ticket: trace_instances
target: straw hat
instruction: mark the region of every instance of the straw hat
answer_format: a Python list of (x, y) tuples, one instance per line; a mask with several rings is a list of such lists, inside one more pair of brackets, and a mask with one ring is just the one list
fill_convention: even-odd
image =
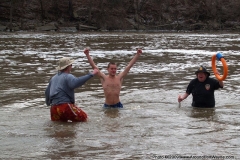
[(59, 71), (62, 70), (69, 66), (70, 65), (75, 61), (68, 57), (64, 57), (60, 59), (57, 64), (58, 66), (55, 68)]

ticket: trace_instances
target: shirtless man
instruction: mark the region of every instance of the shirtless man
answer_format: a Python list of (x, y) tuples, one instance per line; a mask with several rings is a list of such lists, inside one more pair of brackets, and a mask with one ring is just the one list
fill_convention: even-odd
[[(142, 50), (141, 49), (137, 49), (137, 53), (129, 63), (124, 70), (124, 71), (118, 74), (116, 74), (117, 68), (117, 64), (112, 62), (109, 63), (107, 68), (108, 74), (109, 75), (106, 75), (103, 73), (99, 71), (98, 74), (99, 77), (104, 91), (105, 99), (104, 107), (119, 108), (123, 108), (123, 106), (120, 101), (120, 98), (119, 98), (122, 85), (123, 79), (127, 74), (131, 68), (135, 63), (140, 55), (142, 54)], [(87, 47), (84, 51), (85, 54), (89, 62), (93, 69), (98, 69), (98, 67), (97, 67), (92, 59), (89, 54), (89, 50)]]

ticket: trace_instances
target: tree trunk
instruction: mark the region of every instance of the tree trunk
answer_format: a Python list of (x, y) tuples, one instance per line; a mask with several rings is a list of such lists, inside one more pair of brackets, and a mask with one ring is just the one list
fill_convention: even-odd
[(60, 15), (58, 5), (58, 0), (55, 0), (53, 1), (54, 5), (53, 3), (55, 15), (55, 20), (57, 20), (58, 19)]
[(88, 24), (91, 25), (92, 17), (92, 7), (93, 3), (92, 0), (89, 0), (88, 7), (89, 5), (88, 11), (89, 9), (88, 16)]
[(134, 0), (134, 4), (132, 5), (134, 5), (135, 15), (135, 20), (137, 24), (136, 27), (137, 31), (139, 28), (139, 16), (138, 11), (139, 9), (138, 0)]
[(73, 5), (72, 0), (69, 0), (69, 14), (72, 20), (73, 18), (74, 20), (73, 9)]
[(13, 0), (11, 0), (10, 3), (10, 23), (9, 28), (11, 33), (12, 32), (12, 28), (13, 24), (12, 26), (12, 21), (13, 7)]
[(41, 11), (41, 20), (42, 22), (45, 18), (45, 16), (43, 4), (42, 0), (39, 0)]

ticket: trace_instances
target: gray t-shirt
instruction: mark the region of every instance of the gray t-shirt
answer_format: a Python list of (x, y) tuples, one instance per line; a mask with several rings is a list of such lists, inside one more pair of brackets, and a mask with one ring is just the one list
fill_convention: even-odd
[(83, 85), (86, 81), (93, 77), (93, 74), (90, 73), (84, 76), (79, 77), (75, 77), (74, 75), (68, 73), (60, 72), (58, 73), (52, 77), (45, 91), (46, 104), (49, 106), (50, 105), (56, 105), (64, 103), (75, 103), (74, 89), (79, 87)]

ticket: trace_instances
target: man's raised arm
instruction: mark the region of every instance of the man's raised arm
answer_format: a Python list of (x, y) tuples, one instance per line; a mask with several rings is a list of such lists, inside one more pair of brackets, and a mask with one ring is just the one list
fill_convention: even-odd
[(123, 77), (127, 75), (127, 74), (131, 68), (135, 63), (140, 55), (142, 54), (142, 50), (141, 49), (137, 49), (137, 53), (136, 54), (126, 67), (123, 72), (119, 74), (122, 78)]
[(94, 69), (98, 69), (98, 67), (97, 67), (89, 54), (89, 48), (85, 48), (84, 51), (85, 54), (87, 58), (89, 63), (92, 67)]

